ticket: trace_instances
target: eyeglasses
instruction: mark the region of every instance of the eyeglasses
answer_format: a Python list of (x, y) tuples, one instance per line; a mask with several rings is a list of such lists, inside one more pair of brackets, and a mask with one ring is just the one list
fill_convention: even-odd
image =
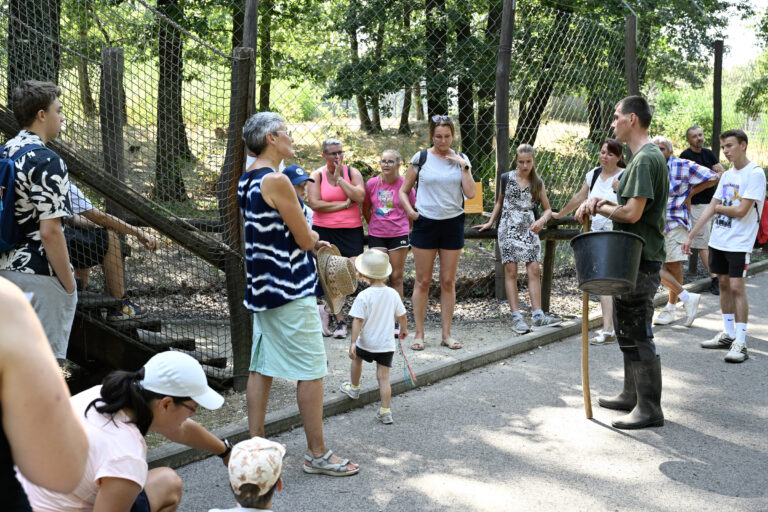
[(452, 121), (452, 120), (451, 116), (445, 115), (436, 115), (432, 117), (432, 122), (436, 123), (440, 121)]
[(328, 157), (335, 158), (339, 157), (344, 155), (344, 151), (336, 151), (338, 152), (329, 153), (325, 153)]
[(388, 165), (386, 166), (396, 165), (397, 163), (396, 161), (390, 160), (381, 160), (380, 163), (382, 165)]
[(192, 412), (193, 416), (195, 413), (196, 415), (197, 409), (195, 406), (194, 408), (190, 406), (183, 402), (179, 403), (176, 405), (180, 405)]
[(288, 130), (278, 130), (274, 133), (281, 133), (281, 132), (288, 136), (289, 138), (292, 137), (292, 131)]

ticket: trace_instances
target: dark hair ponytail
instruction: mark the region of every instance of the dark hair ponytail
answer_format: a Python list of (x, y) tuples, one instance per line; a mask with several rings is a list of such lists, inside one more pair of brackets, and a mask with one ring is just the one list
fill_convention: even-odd
[[(150, 404), (153, 400), (161, 399), (165, 396), (145, 389), (139, 383), (144, 377), (144, 367), (135, 372), (115, 371), (106, 376), (102, 384), (101, 391), (101, 397), (93, 400), (86, 409), (84, 415), (87, 416), (89, 410), (93, 408), (99, 413), (110, 416), (110, 420), (114, 422), (114, 417), (120, 410), (129, 409), (133, 415), (132, 423), (136, 424), (143, 437), (146, 435), (153, 420), (153, 416)], [(190, 400), (190, 397), (172, 397), (175, 404)]]

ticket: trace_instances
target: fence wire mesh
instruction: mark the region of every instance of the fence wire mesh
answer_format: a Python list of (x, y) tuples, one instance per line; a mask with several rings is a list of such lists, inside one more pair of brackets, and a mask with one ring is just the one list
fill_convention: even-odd
[[(70, 166), (74, 180), (97, 207), (158, 240), (158, 251), (150, 252), (135, 235), (122, 236), (125, 289), (131, 300), (149, 310), (159, 333), (141, 329), (133, 335), (145, 342), (183, 347), (205, 362), (208, 373), (226, 380), (233, 375), (232, 338), (248, 331), (243, 322), (231, 322), (222, 253), (240, 259), (236, 221), (221, 212), (232, 184), (222, 179), (222, 170), (233, 161), (231, 119), (245, 112), (231, 111), (233, 49), (243, 44), (247, 1), (147, 0), (3, 0), (0, 6), (0, 79), (0, 104), (9, 110), (9, 91), (24, 78), (54, 81), (62, 87), (65, 118), (60, 147), (77, 165)], [(253, 99), (256, 111), (272, 110), (283, 114), (294, 139), (295, 161), (309, 171), (324, 165), (319, 144), (330, 136), (344, 141), (345, 163), (359, 168), (366, 179), (378, 173), (380, 152), (397, 148), (405, 160), (428, 145), (428, 120), (434, 115), (452, 114), (458, 130), (454, 147), (470, 157), (476, 181), (484, 182), (484, 211), (491, 211), (496, 191), (495, 86), (503, 1), (385, 0), (314, 2), (291, 0), (258, 1), (258, 31), (254, 50)], [(626, 94), (624, 13), (601, 6), (600, 16), (591, 15), (577, 3), (527, 0), (516, 3), (510, 84), (510, 162), (519, 143), (535, 145), (538, 172), (546, 184), (553, 207), (561, 208), (583, 183), (586, 172), (598, 165), (599, 142), (610, 135), (614, 106)], [(640, 88), (656, 109), (651, 131), (671, 138), (678, 152), (686, 147), (684, 130), (697, 123), (710, 139), (712, 131), (712, 76), (708, 59), (682, 63), (679, 76), (698, 80), (658, 80), (648, 53), (656, 50), (640, 37)], [(768, 76), (765, 56), (743, 69), (726, 69), (723, 78), (723, 130), (742, 127), (750, 136), (750, 156), (760, 164), (768, 164), (763, 81), (745, 81), (744, 76)], [(86, 289), (103, 294), (115, 271), (95, 266)], [(569, 244), (559, 244), (557, 265), (569, 266)], [(89, 312), (104, 319), (105, 310)], [(11, 137), (12, 127), (1, 127)]]

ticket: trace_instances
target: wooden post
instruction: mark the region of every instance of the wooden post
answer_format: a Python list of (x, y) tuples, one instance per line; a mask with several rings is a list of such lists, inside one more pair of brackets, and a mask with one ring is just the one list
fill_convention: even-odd
[[(124, 54), (122, 48), (104, 48), (101, 55), (102, 63), (102, 72), (100, 88), (99, 109), (102, 144), (102, 152), (104, 163), (104, 171), (122, 183), (125, 183), (124, 139), (123, 135), (124, 117), (124, 90), (123, 86), (124, 66)], [(104, 211), (121, 219), (125, 218), (125, 210), (113, 201), (107, 198)], [(122, 266), (119, 274), (124, 275), (124, 260), (122, 256), (116, 265)], [(121, 244), (125, 244), (126, 235), (122, 234), (119, 238)]]
[[(550, 308), (550, 300), (552, 287), (556, 248), (558, 241), (555, 239), (547, 239), (545, 242), (545, 252), (543, 262), (542, 285), (541, 293), (542, 307), (543, 311), (549, 312)], [(552, 229), (557, 229), (556, 226)]]
[[(244, 19), (243, 36), (243, 47), (250, 48), (256, 52), (258, 35), (258, 10), (259, 0), (246, 0)], [(250, 115), (256, 112), (255, 97), (255, 89), (256, 85), (255, 80), (250, 82), (251, 91), (248, 92), (251, 99), (248, 105), (248, 114)], [(251, 58), (251, 64), (255, 71), (255, 58)]]
[[(511, 54), (514, 32), (514, 22), (516, 6), (515, 0), (504, 0), (502, 14), (502, 22), (497, 60), (495, 92), (496, 112), (496, 195), (505, 193), (501, 188), (501, 175), (509, 170), (509, 97)], [(504, 270), (497, 241), (495, 241), (495, 295), (498, 300), (506, 298), (504, 282)]]
[(626, 17), (625, 24), (625, 53), (624, 64), (628, 95), (639, 95), (639, 83), (637, 57), (637, 16), (631, 15)]
[[(103, 48), (102, 53), (102, 73), (100, 89), (99, 108), (104, 165), (105, 172), (121, 182), (125, 182), (124, 150), (123, 143), (123, 91), (122, 87), (124, 68), (123, 48)], [(111, 200), (107, 200), (105, 209), (108, 213), (122, 218), (124, 213), (122, 209)]]
[(225, 160), (219, 177), (218, 190), (219, 213), (222, 227), (222, 240), (233, 250), (224, 256), (224, 265), (226, 276), (227, 298), (230, 317), (230, 328), (233, 357), (233, 388), (238, 391), (243, 391), (246, 387), (252, 340), (251, 314), (242, 306), (246, 288), (246, 275), (244, 263), (244, 244), (241, 228), (241, 219), (237, 197), (238, 181), (244, 169), (245, 149), (241, 134), (243, 126), (248, 116), (249, 107), (254, 99), (253, 95), (254, 69), (253, 62), (255, 53), (253, 48), (234, 48), (231, 76), (231, 85), (229, 127)]
[(720, 156), (720, 145), (719, 138), (722, 127), (722, 75), (723, 53), (723, 40), (716, 40), (714, 44), (715, 55), (714, 64), (713, 95), (713, 114), (712, 151), (718, 160)]

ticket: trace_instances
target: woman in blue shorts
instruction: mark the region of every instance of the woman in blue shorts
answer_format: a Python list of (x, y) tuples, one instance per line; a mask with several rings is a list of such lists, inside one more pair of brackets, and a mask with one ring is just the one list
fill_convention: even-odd
[[(471, 199), (475, 196), (476, 188), (471, 172), (471, 165), (467, 157), (450, 148), (456, 134), (453, 119), (449, 116), (433, 116), (430, 125), (430, 138), (433, 144), (431, 148), (417, 153), (412, 158), (402, 186), (399, 191), (400, 201), (413, 223), (410, 241), (414, 257), (415, 279), (412, 298), (415, 327), (413, 350), (424, 350), (424, 323), (435, 258), (439, 254), (440, 262), (439, 279), (441, 290), (442, 345), (452, 349), (462, 349), (462, 344), (451, 337), (451, 326), (455, 303), (455, 282), (459, 259), (464, 243), (464, 197)], [(415, 209), (409, 203), (409, 194), (415, 186), (417, 190)]]

